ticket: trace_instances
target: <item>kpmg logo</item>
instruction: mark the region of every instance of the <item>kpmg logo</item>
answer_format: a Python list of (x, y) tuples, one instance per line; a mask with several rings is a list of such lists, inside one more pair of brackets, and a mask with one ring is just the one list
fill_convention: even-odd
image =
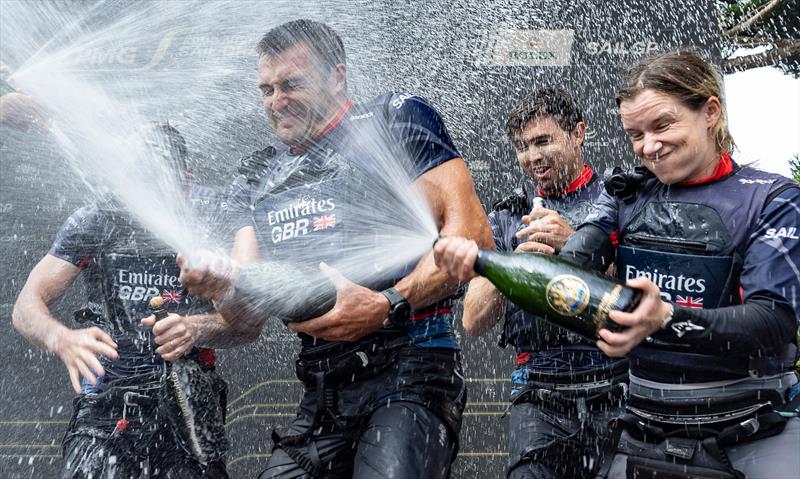
[(204, 59), (243, 57), (248, 56), (252, 49), (252, 39), (242, 35), (236, 36), (227, 36), (223, 39), (215, 35), (180, 35), (175, 31), (169, 31), (159, 38), (148, 38), (124, 41), (119, 44), (99, 44), (75, 50), (58, 59), (58, 65), (65, 69), (90, 70), (100, 67), (121, 67), (126, 70), (151, 70), (169, 63), (174, 66), (176, 61), (186, 65), (202, 63)]
[(659, 50), (659, 44), (651, 39), (635, 41), (603, 40), (599, 40), (585, 43), (585, 52), (589, 55), (593, 56), (606, 55), (648, 55)]
[(517, 29), (501, 29), (491, 33), (487, 42), (476, 63), (481, 66), (569, 66), (574, 34), (574, 30), (539, 30)]

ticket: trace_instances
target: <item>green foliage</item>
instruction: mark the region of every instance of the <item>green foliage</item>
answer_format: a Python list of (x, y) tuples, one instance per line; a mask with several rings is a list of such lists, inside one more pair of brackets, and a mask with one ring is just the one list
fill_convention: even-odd
[(789, 162), (791, 175), (795, 182), (800, 183), (800, 153), (796, 153), (793, 158)]
[(783, 0), (771, 11), (760, 18), (748, 28), (737, 30), (731, 34), (731, 30), (750, 19), (762, 9), (770, 4), (773, 0), (716, 0), (720, 13), (720, 25), (723, 35), (723, 57), (729, 57), (739, 48), (769, 47), (770, 51), (735, 60), (729, 58), (723, 66), (729, 72), (764, 66), (773, 66), (795, 77), (800, 79), (800, 0)]

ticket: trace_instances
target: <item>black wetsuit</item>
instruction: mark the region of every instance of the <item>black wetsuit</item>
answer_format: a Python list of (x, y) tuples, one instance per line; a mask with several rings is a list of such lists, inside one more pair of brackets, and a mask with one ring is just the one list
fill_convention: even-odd
[[(413, 312), (406, 327), (384, 328), (354, 343), (331, 343), (300, 334), (302, 349), (297, 364), (297, 375), (306, 388), (298, 413), (288, 430), (272, 435), (276, 445), (263, 477), (370, 477), (413, 478), (446, 476), (455, 453), (465, 399), (459, 347), (453, 331), (452, 298)], [(365, 190), (386, 172), (380, 161), (402, 162), (411, 179), (459, 156), (437, 112), (422, 98), (408, 94), (386, 94), (362, 105), (347, 107), (314, 145), (302, 150), (280, 145), (266, 173), (256, 181), (239, 178), (240, 204), (249, 217), (241, 225), (256, 228), (262, 259), (295, 262), (316, 269), (321, 260), (332, 264), (347, 251), (353, 235), (371, 235), (379, 226), (356, 226), (364, 210), (375, 207)], [(391, 287), (414, 267), (413, 262), (400, 270), (373, 275), (364, 285), (376, 291)]]
[[(62, 478), (112, 477), (117, 478), (166, 478), (227, 477), (224, 460), (226, 441), (219, 441), (212, 459), (203, 464), (193, 454), (189, 438), (179, 422), (180, 411), (165, 385), (165, 363), (157, 353), (151, 329), (140, 325), (139, 320), (151, 314), (148, 304), (150, 298), (160, 294), (166, 301), (166, 310), (184, 315), (199, 314), (212, 310), (210, 303), (194, 300), (178, 281), (179, 272), (174, 254), (124, 212), (107, 201), (80, 208), (70, 217), (59, 232), (49, 254), (79, 266), (86, 287), (87, 299), (86, 307), (76, 313), (76, 319), (86, 327), (98, 326), (118, 344), (118, 361), (99, 356), (106, 374), (93, 386), (84, 380), (82, 394), (74, 399), (74, 413), (64, 438), (63, 449), (65, 461)], [(221, 433), (225, 402), (225, 383), (215, 372), (215, 354), (213, 350), (195, 348), (188, 357), (199, 365), (198, 370), (208, 388), (193, 399), (208, 406), (195, 413), (207, 420), (207, 426)]]
[[(521, 310), (509, 302), (500, 343), (513, 345), (517, 353), (516, 366), (511, 376), (513, 385), (508, 441), (510, 478), (568, 478), (589, 477), (600, 462), (600, 453), (609, 436), (607, 422), (622, 413), (628, 365), (626, 360), (607, 357), (591, 342)], [(542, 196), (545, 208), (557, 211), (571, 227), (576, 228), (592, 211), (592, 205), (602, 190), (602, 183), (587, 165), (579, 178), (564, 191), (556, 195)], [(535, 194), (524, 189), (497, 204), (489, 217), (497, 250), (512, 252), (520, 244), (514, 234), (526, 226), (521, 217), (530, 213)]]

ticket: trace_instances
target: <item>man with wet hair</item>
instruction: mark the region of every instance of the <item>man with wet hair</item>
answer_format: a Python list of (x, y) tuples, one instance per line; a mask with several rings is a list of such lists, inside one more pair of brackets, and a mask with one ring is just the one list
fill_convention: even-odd
[[(502, 297), (487, 279), (480, 277), (471, 280), (465, 299), (463, 324), (469, 335), (478, 336), (486, 333), (504, 316), (500, 346), (513, 345), (518, 353), (513, 371), (509, 436), (509, 478), (589, 477), (599, 462), (599, 454), (607, 437), (606, 422), (621, 413), (628, 367), (626, 360), (608, 358), (591, 342), (519, 309)], [(576, 226), (583, 222), (602, 189), (602, 183), (589, 165), (584, 162), (582, 151), (586, 128), (580, 107), (570, 93), (560, 88), (547, 86), (536, 89), (510, 113), (507, 123), (507, 134), (514, 147), (517, 161), (526, 174), (522, 187), (511, 196), (495, 204), (489, 218), (497, 250), (525, 254), (551, 254), (559, 252)]]
[[(50, 251), (32, 270), (13, 308), (13, 324), (17, 331), (42, 350), (58, 355), (67, 368), (75, 394), (74, 414), (63, 441), (63, 478), (117, 477), (192, 478), (196, 477), (227, 478), (224, 458), (227, 444), (224, 434), (225, 383), (215, 372), (215, 350), (193, 347), (202, 338), (194, 324), (206, 324), (206, 315), (213, 310), (209, 303), (191, 297), (179, 282), (175, 253), (159, 242), (112, 199), (100, 199), (76, 211), (62, 226)], [(163, 158), (166, 173), (175, 175), (191, 201), (199, 198), (189, 193), (190, 181), (185, 140), (178, 130), (167, 124), (150, 124), (130, 137), (151, 154)], [(185, 357), (195, 375), (188, 404), (203, 404), (202, 408), (193, 410), (192, 424), (188, 423), (165, 380), (166, 362)], [(85, 307), (74, 314), (79, 327), (71, 328), (55, 317), (49, 309), (66, 291), (79, 275), (84, 279), (87, 294)], [(150, 312), (147, 302), (158, 294), (164, 298), (171, 314), (156, 323)], [(208, 431), (204, 448), (200, 455), (190, 429)]]
[[(320, 262), (331, 262), (348, 250), (348, 237), (366, 233), (352, 230), (352, 224), (364, 208), (365, 184), (371, 177), (360, 178), (365, 166), (379, 172), (383, 160), (358, 147), (372, 124), (385, 135), (390, 164), (408, 157), (414, 184), (428, 202), (441, 235), (466, 235), (487, 246), (491, 243), (487, 221), (473, 188), (472, 180), (438, 113), (424, 98), (408, 93), (386, 94), (356, 106), (347, 98), (345, 57), (341, 39), (329, 26), (309, 20), (297, 20), (280, 25), (267, 33), (258, 44), (259, 86), (267, 116), (280, 141), (265, 169), (238, 180), (239, 201), (247, 215), (237, 233), (232, 257), (241, 264), (260, 260), (299, 263), (317, 268)], [(457, 285), (439, 272), (427, 253), (418, 262), (399, 272), (385, 271), (368, 284), (355, 284), (330, 267), (319, 266), (338, 288), (335, 306), (322, 316), (288, 326), (300, 336), (301, 348), (296, 371), (306, 389), (297, 416), (287, 431), (273, 433), (274, 451), (260, 478), (329, 477), (394, 478), (447, 477), (456, 452), (465, 396), (458, 343), (454, 332), (452, 308)], [(190, 268), (184, 263), (181, 280), (193, 293), (214, 299), (224, 318), (232, 322), (239, 319), (259, 330), (268, 318), (253, 311), (238, 310), (231, 276), (198, 267)], [(306, 221), (293, 216), (285, 222), (276, 212), (301, 210), (292, 205), (324, 205), (325, 225), (318, 228), (284, 228), (280, 238), (270, 234), (286, 222)]]

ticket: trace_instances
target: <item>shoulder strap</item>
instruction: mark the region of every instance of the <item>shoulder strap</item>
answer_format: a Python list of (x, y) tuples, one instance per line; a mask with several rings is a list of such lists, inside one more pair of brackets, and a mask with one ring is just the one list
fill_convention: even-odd
[(789, 183), (790, 184), (785, 184), (779, 187), (768, 195), (765, 200), (763, 206), (762, 211), (778, 196), (785, 191), (791, 188), (800, 188), (800, 185)]
[(258, 150), (244, 157), (240, 162), (238, 172), (247, 178), (247, 183), (256, 183), (269, 165), (270, 160), (274, 158), (277, 152), (276, 148), (270, 145), (261, 150)]
[(527, 198), (521, 190), (517, 189), (512, 195), (494, 203), (492, 209), (495, 211), (509, 210), (512, 214), (520, 212), (527, 213), (530, 207)]

